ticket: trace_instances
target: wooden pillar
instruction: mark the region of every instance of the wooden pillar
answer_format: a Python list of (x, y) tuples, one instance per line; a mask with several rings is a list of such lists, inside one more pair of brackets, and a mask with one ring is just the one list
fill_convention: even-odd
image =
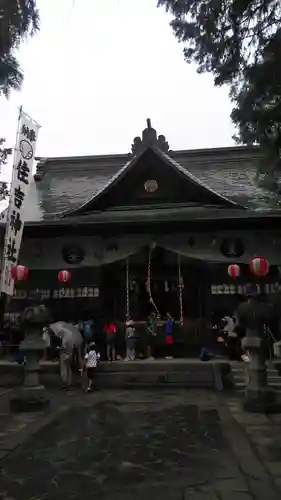
[(200, 279), (201, 286), (200, 284), (201, 296), (201, 321), (202, 329), (201, 334), (203, 340), (209, 344), (211, 332), (209, 326), (212, 320), (212, 301), (210, 281), (210, 274), (208, 271), (208, 267), (204, 262), (200, 273), (201, 281)]

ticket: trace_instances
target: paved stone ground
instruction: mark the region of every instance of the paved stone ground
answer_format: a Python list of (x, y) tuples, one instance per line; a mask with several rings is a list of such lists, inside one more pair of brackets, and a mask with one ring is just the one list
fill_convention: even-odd
[[(226, 400), (213, 393), (201, 390), (179, 391), (99, 391), (88, 396), (77, 393), (63, 394), (57, 393), (53, 396), (55, 409), (46, 414), (16, 415), (3, 425), (0, 447), (5, 455), (0, 463), (0, 500), (80, 499), (89, 498), (104, 500), (157, 500), (211, 500), (215, 499), (224, 500), (279, 500), (278, 483), (274, 482), (277, 470), (269, 469), (249, 440), (245, 422), (238, 422), (243, 416), (238, 400), (234, 399)], [(28, 434), (27, 428), (33, 433), (39, 420), (42, 425), (35, 436), (23, 439), (24, 432)], [(8, 445), (17, 436), (18, 446), (10, 444), (10, 453), (6, 454)], [(279, 424), (276, 419), (276, 431)]]
[(241, 398), (227, 398), (226, 405), (229, 409), (232, 416), (243, 431), (254, 451), (255, 459), (251, 464), (253, 470), (255, 467), (255, 471), (250, 471), (250, 475), (261, 477), (264, 473), (256, 462), (259, 461), (262, 463), (264, 470), (272, 478), (275, 485), (281, 492), (281, 414), (273, 415), (262, 415), (245, 413), (243, 409)]

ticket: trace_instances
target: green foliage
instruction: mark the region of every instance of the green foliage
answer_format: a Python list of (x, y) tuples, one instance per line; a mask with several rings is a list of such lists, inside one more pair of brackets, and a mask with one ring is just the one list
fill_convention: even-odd
[(19, 89), (23, 80), (23, 75), (20, 69), (19, 63), (13, 54), (14, 50), (18, 48), (21, 41), (29, 36), (32, 36), (39, 28), (39, 14), (36, 5), (36, 0), (0, 0), (0, 93), (7, 97), (11, 89)]
[(267, 168), (279, 164), (280, 153), (281, 149), (281, 74), (280, 70), (281, 52), (281, 30), (268, 44), (263, 53), (263, 59), (245, 70), (244, 75), (244, 82), (239, 92), (236, 97), (236, 106), (231, 115), (233, 122), (237, 125), (239, 132), (238, 141), (242, 141), (247, 144), (251, 144), (255, 142), (259, 142), (264, 150), (263, 167)]
[(158, 6), (165, 6), (167, 11), (171, 12), (174, 16), (171, 25), (178, 40), (185, 43), (184, 53), (187, 61), (197, 63), (199, 72), (212, 72), (215, 77), (215, 84), (220, 85), (224, 83), (233, 83), (243, 77), (244, 69), (263, 58), (264, 49), (281, 27), (281, 0), (158, 0)]
[(14, 89), (18, 91), (21, 86), (23, 79), (23, 74), (20, 68), (19, 64), (17, 60), (13, 55), (8, 53), (4, 56), (0, 57), (0, 96), (1, 92), (5, 97), (8, 97), (10, 90)]
[[(32, 36), (39, 28), (39, 14), (36, 5), (36, 0), (0, 0), (0, 96), (3, 95), (7, 97), (12, 89), (18, 90), (21, 86), (23, 79), (23, 75), (19, 63), (14, 54), (14, 50), (18, 48), (21, 41), (29, 36)], [(8, 157), (12, 151), (5, 147), (5, 140), (0, 138), (0, 172), (2, 166), (6, 164)], [(0, 182), (0, 201), (9, 195), (7, 182)]]
[(213, 73), (215, 85), (229, 84), (230, 88), (230, 95), (235, 107), (231, 116), (238, 130), (236, 141), (246, 144), (260, 144), (264, 152), (263, 165), (266, 169), (279, 164), (281, 145), (281, 74), (280, 70), (281, 52), (281, 0), (158, 0), (158, 7), (163, 6), (174, 16), (171, 25), (178, 40), (185, 44), (184, 55), (187, 62), (196, 62), (199, 73), (208, 72)]

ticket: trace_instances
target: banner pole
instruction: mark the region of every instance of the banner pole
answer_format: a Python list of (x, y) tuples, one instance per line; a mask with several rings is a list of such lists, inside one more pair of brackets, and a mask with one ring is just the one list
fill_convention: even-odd
[(24, 207), (32, 178), (32, 170), (37, 140), (37, 136), (40, 126), (25, 113), (21, 106), (19, 110), (16, 144), (14, 149), (13, 170), (7, 214), (3, 257), (2, 262), (2, 269), (1, 292), (12, 298), (15, 284), (11, 274), (11, 270), (12, 266), (17, 264), (21, 245), (25, 219), (24, 218)]
[[(0, 330), (3, 330), (4, 322), (4, 318), (6, 309), (7, 299), (7, 295), (3, 292), (1, 290), (0, 295)], [(14, 167), (16, 155), (16, 151), (18, 146), (19, 131), (20, 127), (20, 123), (22, 112), (22, 104), (19, 108), (19, 111), (17, 124), (16, 139), (14, 148), (13, 161), (12, 178), (14, 174)], [(9, 200), (9, 204), (7, 210), (7, 217), (5, 231), (4, 243), (3, 247), (1, 263), (2, 270), (1, 277), (1, 281), (3, 278), (4, 265), (5, 257), (6, 240), (7, 234), (7, 230), (6, 232), (7, 225), (9, 221), (8, 220), (9, 208), (11, 196), (11, 192), (10, 191)], [(11, 186), (12, 184), (12, 180), (14, 179), (11, 179)]]
[(6, 294), (1, 292), (0, 297), (0, 331), (3, 331), (4, 325), (4, 321), (6, 306), (6, 298), (7, 298)]

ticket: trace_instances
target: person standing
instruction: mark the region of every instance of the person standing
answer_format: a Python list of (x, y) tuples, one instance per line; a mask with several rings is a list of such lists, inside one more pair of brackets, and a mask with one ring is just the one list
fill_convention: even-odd
[(92, 388), (93, 380), (94, 380), (97, 369), (97, 364), (99, 360), (99, 354), (96, 350), (95, 342), (91, 342), (88, 347), (85, 356), (85, 368), (87, 380), (87, 387), (86, 392), (90, 392)]
[(236, 360), (237, 358), (238, 346), (238, 338), (237, 334), (235, 330), (235, 325), (236, 321), (235, 317), (226, 316), (224, 319), (225, 319), (225, 324), (223, 329), (226, 334), (227, 340), (226, 339), (227, 344), (227, 348), (228, 358), (231, 360)]
[(147, 324), (147, 358), (149, 359), (153, 359), (154, 351), (155, 351), (156, 337), (156, 320), (155, 313), (151, 313), (148, 317)]
[(73, 345), (71, 342), (62, 340), (62, 343), (60, 348), (60, 373), (62, 385), (62, 388), (67, 390), (71, 387), (72, 381), (72, 367)]
[(126, 324), (125, 338), (126, 342), (126, 354), (125, 361), (131, 361), (135, 360), (135, 350), (136, 344), (135, 329), (133, 325), (133, 321), (132, 320), (128, 320)]
[(108, 362), (110, 362), (115, 361), (116, 357), (116, 352), (115, 343), (117, 330), (116, 325), (112, 322), (106, 322), (103, 330), (105, 334), (106, 338), (106, 351)]
[(174, 325), (174, 321), (170, 313), (167, 313), (166, 317), (165, 326), (165, 334), (166, 354), (166, 359), (172, 359), (173, 357), (173, 345), (174, 341), (173, 334)]
[(90, 318), (87, 319), (87, 320), (83, 322), (82, 327), (82, 331), (85, 344), (86, 345), (90, 343), (93, 339), (94, 331), (94, 321)]
[(45, 344), (45, 348), (43, 354), (43, 360), (47, 360), (51, 345), (51, 340), (48, 328), (44, 326), (42, 334), (42, 338)]

